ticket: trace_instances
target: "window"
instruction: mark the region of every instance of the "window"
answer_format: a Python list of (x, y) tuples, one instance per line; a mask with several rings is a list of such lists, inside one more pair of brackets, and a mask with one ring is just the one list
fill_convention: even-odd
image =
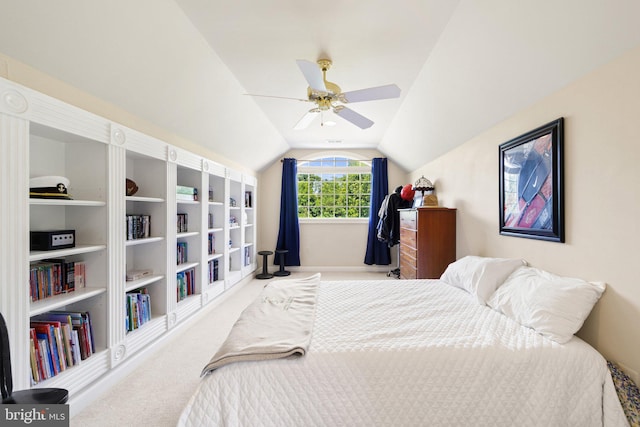
[(370, 207), (371, 177), (371, 166), (369, 162), (342, 157), (326, 157), (315, 160), (299, 162), (297, 175), (298, 183), (298, 218), (368, 218)]

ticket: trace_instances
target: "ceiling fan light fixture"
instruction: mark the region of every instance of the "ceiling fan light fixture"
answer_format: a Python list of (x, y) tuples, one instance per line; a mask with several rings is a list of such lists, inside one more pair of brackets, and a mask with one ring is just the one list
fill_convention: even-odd
[[(332, 61), (328, 59), (320, 59), (315, 63), (304, 60), (296, 60), (298, 66), (308, 84), (307, 93), (307, 99), (298, 99), (301, 101), (310, 102), (316, 105), (303, 116), (294, 127), (295, 130), (306, 129), (317, 115), (326, 111), (332, 111), (343, 119), (362, 129), (367, 129), (374, 125), (373, 121), (350, 109), (340, 104), (395, 98), (400, 97), (400, 88), (394, 84), (368, 88), (343, 93), (340, 87), (336, 84), (326, 80), (326, 72), (332, 65)], [(321, 125), (333, 126), (336, 122), (321, 120)], [(273, 98), (294, 99), (286, 97), (272, 96)], [(256, 96), (266, 96), (264, 95), (252, 95)]]

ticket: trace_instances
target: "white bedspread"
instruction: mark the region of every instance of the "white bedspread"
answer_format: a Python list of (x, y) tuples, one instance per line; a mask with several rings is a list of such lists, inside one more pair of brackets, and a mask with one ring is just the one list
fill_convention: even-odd
[(319, 286), (316, 319), (308, 353), (299, 359), (235, 363), (221, 368), (204, 378), (179, 419), (179, 426), (484, 426), (623, 426), (627, 424), (604, 359), (597, 351), (576, 337), (563, 346), (548, 340), (487, 307), (479, 305), (463, 290), (432, 280), (400, 281), (399, 280), (323, 282)]

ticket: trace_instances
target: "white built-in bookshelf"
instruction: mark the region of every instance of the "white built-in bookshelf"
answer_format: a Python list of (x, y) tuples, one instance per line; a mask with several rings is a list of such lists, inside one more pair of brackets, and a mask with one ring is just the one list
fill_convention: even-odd
[[(70, 391), (71, 403), (97, 380), (107, 378), (129, 359), (148, 350), (150, 344), (164, 338), (175, 327), (256, 270), (256, 178), (9, 81), (0, 78), (0, 231), (0, 308), (8, 324), (11, 343), (14, 388), (63, 387)], [(31, 328), (35, 319), (55, 313), (89, 313), (93, 347), (88, 355), (47, 378), (33, 376)], [(85, 273), (71, 292), (69, 287), (49, 296), (33, 298), (32, 278), (36, 267), (51, 261), (63, 265), (73, 265)], [(70, 199), (37, 199), (29, 197), (29, 178), (38, 176), (62, 176), (68, 178)], [(55, 250), (30, 251), (30, 231), (75, 230), (75, 247)], [(196, 189), (197, 197), (190, 201), (176, 195), (178, 186)], [(139, 187), (134, 194), (127, 194), (125, 182), (129, 178)], [(180, 280), (187, 275), (190, 281), (189, 290), (180, 287)], [(186, 223), (179, 229), (179, 217)]]

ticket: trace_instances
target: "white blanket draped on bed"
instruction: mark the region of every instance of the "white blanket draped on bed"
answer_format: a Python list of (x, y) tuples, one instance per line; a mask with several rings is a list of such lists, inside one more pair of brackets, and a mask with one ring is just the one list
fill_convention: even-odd
[(317, 288), (320, 278), (320, 273), (305, 279), (275, 281), (267, 285), (257, 299), (246, 308), (234, 325), (228, 337), (203, 370), (201, 375), (205, 375), (227, 364), (237, 362), (277, 359), (305, 355), (309, 344), (315, 315)]
[(315, 323), (308, 352), (300, 358), (230, 364), (214, 371), (203, 380), (181, 415), (179, 426), (419, 426), (434, 425), (479, 426), (610, 426), (627, 425), (604, 358), (591, 347), (576, 337), (564, 345), (556, 344), (485, 306), (480, 306), (463, 290), (432, 280), (402, 281), (374, 281), (320, 282)]

